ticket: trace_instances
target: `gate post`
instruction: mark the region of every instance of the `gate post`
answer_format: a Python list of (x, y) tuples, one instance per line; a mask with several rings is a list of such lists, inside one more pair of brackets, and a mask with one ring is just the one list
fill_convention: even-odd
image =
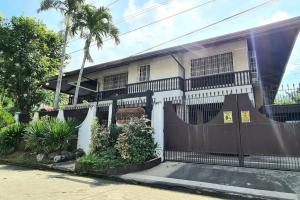
[(242, 144), (241, 127), (240, 128), (241, 122), (240, 116), (239, 99), (239, 95), (241, 94), (237, 94), (235, 95), (236, 97), (236, 115), (237, 127), (238, 143), (238, 153), (239, 165), (240, 167), (244, 167), (244, 158)]
[(111, 116), (111, 124), (116, 124), (116, 119), (117, 105), (117, 98), (114, 98), (112, 103)]
[(162, 99), (160, 98), (158, 98), (153, 104), (152, 117), (151, 121), (151, 125), (154, 130), (154, 139), (157, 144), (158, 144), (157, 151), (159, 157), (161, 157), (162, 162), (164, 158), (164, 117), (164, 103)]

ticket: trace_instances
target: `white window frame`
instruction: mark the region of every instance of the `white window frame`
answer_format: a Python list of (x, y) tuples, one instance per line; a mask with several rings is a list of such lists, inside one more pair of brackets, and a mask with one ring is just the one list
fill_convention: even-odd
[(138, 82), (145, 82), (150, 80), (150, 64), (143, 64), (145, 65), (141, 65), (137, 68)]

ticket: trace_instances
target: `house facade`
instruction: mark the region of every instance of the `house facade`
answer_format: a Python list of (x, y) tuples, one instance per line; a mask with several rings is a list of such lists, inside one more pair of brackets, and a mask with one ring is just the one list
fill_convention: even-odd
[[(272, 104), (277, 94), (268, 92), (269, 89), (277, 92), (300, 28), (300, 16), (291, 19), (217, 37), (165, 49), (159, 50), (85, 68), (83, 74), (79, 95), (79, 105), (88, 102), (92, 105), (107, 107), (100, 117), (96, 108), (89, 113), (88, 118), (92, 119), (93, 114), (103, 119), (110, 125), (113, 113), (113, 100), (121, 96), (123, 101), (146, 100), (142, 95), (148, 91), (152, 91), (151, 109), (152, 113), (151, 121), (155, 131), (156, 140), (161, 148), (159, 149), (161, 157), (163, 155), (164, 139), (164, 102), (168, 99), (180, 99), (182, 103), (174, 103), (174, 107), (177, 113), (186, 123), (195, 124), (206, 123), (216, 116), (223, 104), (225, 95), (247, 93), (253, 107), (259, 109), (265, 104)], [(62, 83), (62, 92), (70, 95), (70, 106), (72, 102), (79, 70), (75, 70), (65, 74)], [(86, 134), (83, 129), (78, 138), (84, 142), (78, 146), (87, 150), (90, 134)], [(44, 87), (51, 90), (55, 90), (57, 78), (56, 76), (45, 83)], [(146, 103), (141, 103), (139, 107), (146, 107)], [(83, 127), (89, 127), (86, 123)]]
[[(288, 20), (214, 38), (152, 52), (134, 56), (123, 59), (88, 67), (84, 71), (79, 96), (80, 102), (84, 101), (93, 102), (109, 99), (115, 95), (140, 93), (148, 90), (152, 90), (155, 96), (168, 96), (172, 93), (186, 95), (236, 90), (246, 87), (254, 91), (255, 104), (259, 107), (262, 103), (262, 88), (271, 87), (275, 88), (279, 86), (282, 77), (299, 30), (299, 25), (300, 17)], [(78, 70), (66, 73), (64, 77), (62, 85), (62, 92), (72, 95), (74, 94), (78, 73)], [(56, 85), (56, 78), (52, 78), (44, 87), (54, 90)], [(70, 105), (72, 102), (72, 98), (70, 98)]]

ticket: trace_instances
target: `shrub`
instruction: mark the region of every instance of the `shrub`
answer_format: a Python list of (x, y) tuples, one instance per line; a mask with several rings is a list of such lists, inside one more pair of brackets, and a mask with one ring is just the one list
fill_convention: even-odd
[(55, 118), (43, 117), (43, 118), (32, 123), (26, 128), (26, 132), (24, 137), (25, 143), (26, 148), (32, 151), (39, 153), (49, 153), (61, 151), (69, 149), (71, 145), (71, 141), (75, 138), (77, 138), (77, 133), (74, 122), (70, 120), (63, 122)]
[(2, 128), (14, 123), (15, 120), (14, 119), (13, 115), (6, 110), (4, 109), (0, 109), (0, 128)]
[(24, 135), (25, 131), (25, 125), (21, 124), (12, 124), (5, 127), (0, 130), (0, 154), (7, 154), (12, 153), (16, 150), (17, 146), (21, 141)]
[(119, 136), (117, 140), (116, 147), (122, 158), (131, 162), (137, 163), (146, 161), (151, 159), (155, 157), (155, 152), (157, 145), (154, 141), (153, 136), (154, 132), (152, 128), (147, 125), (148, 120), (144, 118), (138, 119), (140, 118), (132, 118), (130, 122), (123, 127), (123, 131)]
[(125, 165), (127, 162), (119, 157), (115, 156), (115, 154), (111, 152), (107, 151), (99, 154), (92, 153), (79, 158), (79, 162), (83, 164), (86, 164), (93, 167), (102, 169), (118, 167)]
[(98, 123), (97, 119), (94, 119), (94, 121), (92, 127), (91, 146), (91, 152), (97, 154), (109, 150), (110, 148), (114, 148), (115, 145), (118, 137), (122, 130), (122, 128), (115, 125), (112, 125), (108, 128), (106, 128)]

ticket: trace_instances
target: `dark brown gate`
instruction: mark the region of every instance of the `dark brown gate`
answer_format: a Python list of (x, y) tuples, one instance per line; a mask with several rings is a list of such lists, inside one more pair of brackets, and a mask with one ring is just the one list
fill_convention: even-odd
[[(164, 156), (165, 160), (192, 162), (211, 164), (254, 167), (261, 168), (300, 170), (300, 123), (285, 123), (277, 122), (267, 118), (254, 108), (247, 94), (233, 94), (231, 95), (226, 95), (224, 101), (217, 114), (209, 122), (203, 122), (203, 118), (209, 114), (202, 114), (202, 123), (192, 124), (180, 119), (177, 115), (178, 110), (174, 110), (174, 105), (170, 102), (165, 102), (164, 119)], [(193, 105), (188, 105), (184, 104), (185, 109), (191, 109)], [(191, 110), (185, 112), (185, 117), (190, 116)]]

